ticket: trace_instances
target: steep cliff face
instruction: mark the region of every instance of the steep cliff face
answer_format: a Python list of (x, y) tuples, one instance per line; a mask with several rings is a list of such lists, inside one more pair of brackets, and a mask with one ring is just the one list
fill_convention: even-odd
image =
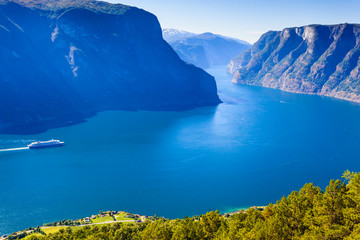
[(313, 25), (295, 28), (287, 28), (280, 32), (269, 32), (263, 35), (257, 43), (250, 49), (230, 61), (227, 71), (234, 74), (233, 82), (238, 83), (263, 86), (293, 92), (324, 95), (348, 100), (360, 102), (360, 25), (350, 24), (328, 25)]
[(241, 52), (247, 50), (252, 46), (248, 43), (243, 41), (211, 33), (195, 34), (172, 29), (164, 29), (163, 32), (164, 37), (178, 54), (182, 60), (204, 69), (217, 65), (225, 65), (235, 56)]
[(98, 111), (110, 109), (141, 109), (174, 110), (209, 105), (215, 105), (220, 102), (216, 90), (216, 84), (213, 77), (200, 69), (184, 63), (163, 39), (160, 26), (155, 16), (140, 9), (117, 4), (86, 0), (45, 1), (20, 0), (6, 1), (0, 0), (0, 130), (8, 127), (32, 124), (56, 123), (78, 119), (91, 115)]

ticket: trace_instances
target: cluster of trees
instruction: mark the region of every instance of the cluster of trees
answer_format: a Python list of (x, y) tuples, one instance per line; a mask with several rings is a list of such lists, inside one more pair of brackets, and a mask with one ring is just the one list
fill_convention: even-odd
[(8, 240), (13, 240), (22, 239), (29, 235), (30, 234), (38, 233), (44, 235), (45, 235), (45, 231), (44, 233), (38, 225), (36, 228), (30, 227), (21, 232), (18, 233), (16, 232), (12, 234), (7, 237)]
[(252, 209), (227, 216), (220, 215), (218, 211), (206, 213), (198, 218), (188, 218), (171, 220), (165, 219), (159, 219), (142, 223), (127, 224), (119, 223), (112, 225), (88, 226), (74, 231), (70, 228), (64, 229), (56, 233), (45, 236), (30, 236), (29, 239), (36, 240), (84, 239), (89, 240), (101, 239), (105, 240), (120, 239), (219, 239), (348, 239), (360, 239), (360, 173), (352, 173), (348, 171), (344, 173), (345, 181), (331, 180), (325, 191), (311, 184), (306, 184), (298, 191), (292, 192), (288, 197), (284, 197), (275, 204), (270, 204), (262, 211)]
[(68, 220), (60, 220), (62, 221), (57, 221), (50, 223), (45, 223), (44, 226), (76, 226), (81, 224), (81, 222), (80, 221)]
[(28, 235), (26, 231), (25, 231), (23, 232), (22, 232), (18, 234), (13, 233), (13, 234), (10, 235), (6, 238), (9, 240), (13, 240), (20, 239), (24, 238)]

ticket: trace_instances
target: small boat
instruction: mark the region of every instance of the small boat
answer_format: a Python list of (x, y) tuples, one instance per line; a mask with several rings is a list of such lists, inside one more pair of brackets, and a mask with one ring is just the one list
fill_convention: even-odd
[(28, 145), (29, 149), (39, 149), (44, 148), (59, 147), (64, 145), (64, 142), (59, 141), (61, 140), (57, 140), (51, 139), (53, 140), (45, 141), (37, 141), (32, 143)]

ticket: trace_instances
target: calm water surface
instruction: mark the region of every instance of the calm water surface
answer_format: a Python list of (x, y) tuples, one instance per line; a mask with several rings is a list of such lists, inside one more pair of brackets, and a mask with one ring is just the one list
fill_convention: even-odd
[(53, 129), (39, 135), (0, 135), (0, 149), (22, 147), (34, 140), (62, 139), (67, 143), (65, 147), (52, 149), (8, 151), (0, 152), (0, 235), (47, 222), (64, 219), (75, 219), (97, 213), (101, 210), (123, 210), (135, 213), (173, 218), (200, 214), (217, 209), (223, 212), (238, 208), (256, 205), (266, 205), (299, 188), (309, 181), (323, 187), (333, 178), (340, 178), (344, 170), (360, 171), (360, 105), (324, 97), (292, 94), (270, 89), (231, 84), (231, 76), (224, 72), (224, 66), (207, 70), (217, 79), (220, 97), (225, 102), (217, 107), (201, 108), (184, 112), (103, 112), (81, 124), (63, 128)]

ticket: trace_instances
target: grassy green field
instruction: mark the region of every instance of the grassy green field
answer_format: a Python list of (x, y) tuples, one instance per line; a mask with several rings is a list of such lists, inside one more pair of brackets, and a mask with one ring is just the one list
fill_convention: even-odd
[(111, 216), (106, 216), (104, 217), (98, 217), (95, 219), (91, 219), (91, 222), (94, 223), (99, 223), (111, 221), (114, 221), (114, 218)]
[[(57, 232), (61, 229), (64, 229), (68, 227), (71, 227), (72, 231), (77, 230), (85, 226), (53, 226), (51, 227), (41, 227), (41, 230), (44, 231), (46, 235), (51, 234)], [(95, 219), (99, 221), (98, 223), (105, 222), (114, 220), (111, 218), (113, 220), (107, 220), (105, 221), (106, 217), (102, 218)], [(109, 225), (116, 224), (116, 222), (112, 222), (114, 223), (100, 224), (99, 223), (100, 227), (102, 225), (106, 225), (111, 224)], [(121, 220), (132, 220), (134, 219), (125, 218)], [(93, 218), (92, 220), (94, 220)], [(127, 224), (126, 222), (125, 224)]]
[(52, 226), (50, 227), (41, 227), (41, 230), (45, 232), (45, 234), (48, 234), (57, 232), (61, 229), (67, 228), (63, 226)]
[(114, 215), (117, 221), (126, 220), (134, 220), (131, 218), (127, 218), (124, 216), (128, 215), (128, 214), (124, 212), (121, 212), (119, 213), (115, 215)]
[(39, 233), (36, 233), (29, 235), (22, 239), (25, 240), (31, 239), (30, 238), (30, 236), (41, 236), (43, 235)]
[[(125, 217), (129, 214), (125, 212), (117, 212), (119, 213), (113, 216), (107, 216), (101, 217), (98, 215), (95, 219), (91, 219), (90, 225), (93, 224), (105, 225), (106, 224), (115, 224), (117, 220), (118, 221), (122, 221), (135, 220), (132, 218)], [(72, 230), (76, 230), (81, 228), (84, 226), (50, 226), (48, 227), (41, 227), (41, 229), (46, 235), (58, 232), (59, 230), (64, 229), (68, 227), (71, 227)], [(30, 239), (30, 235), (23, 239)], [(33, 235), (39, 235), (39, 233), (33, 233), (35, 234), (30, 234)], [(104, 223), (106, 222), (114, 222), (112, 223)], [(114, 221), (114, 216), (116, 219), (116, 221)], [(130, 222), (126, 222), (124, 223), (128, 223)], [(103, 223), (105, 224), (100, 224)]]

